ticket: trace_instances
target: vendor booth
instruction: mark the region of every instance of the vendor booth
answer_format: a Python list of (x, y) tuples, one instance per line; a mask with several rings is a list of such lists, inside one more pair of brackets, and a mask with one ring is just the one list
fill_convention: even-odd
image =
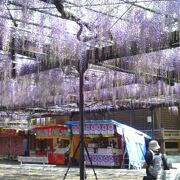
[(1, 159), (16, 160), (18, 155), (26, 155), (27, 147), (28, 146), (26, 136), (25, 131), (11, 128), (1, 128), (0, 131), (0, 153)]
[(63, 125), (55, 125), (51, 126), (45, 126), (37, 127), (33, 129), (33, 132), (35, 136), (35, 156), (42, 156), (48, 157), (48, 163), (51, 164), (65, 164), (68, 162), (70, 143), (70, 136), (69, 131), (67, 126)]
[[(93, 165), (98, 166), (108, 166), (125, 167), (125, 162), (132, 168), (141, 168), (144, 161), (144, 156), (146, 149), (146, 139), (150, 139), (150, 137), (143, 133), (137, 130), (123, 124), (117, 122), (113, 120), (84, 120), (84, 133), (85, 143), (91, 159)], [(67, 123), (72, 130), (72, 134), (71, 157), (72, 157), (77, 147), (80, 129), (79, 121), (68, 121)], [(86, 165), (90, 165), (90, 161), (87, 154), (86, 150), (84, 151), (85, 161)], [(79, 160), (78, 154), (74, 157)]]

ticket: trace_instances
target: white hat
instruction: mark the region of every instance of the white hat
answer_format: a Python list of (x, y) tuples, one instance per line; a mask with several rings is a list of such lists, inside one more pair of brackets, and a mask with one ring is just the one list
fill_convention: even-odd
[(157, 141), (155, 140), (153, 140), (149, 142), (149, 150), (156, 151), (160, 149), (160, 147)]

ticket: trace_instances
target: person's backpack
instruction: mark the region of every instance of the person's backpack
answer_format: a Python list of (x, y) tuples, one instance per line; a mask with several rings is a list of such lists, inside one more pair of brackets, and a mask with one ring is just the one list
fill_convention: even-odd
[[(153, 164), (154, 155), (153, 152), (152, 152), (148, 150), (145, 155), (145, 160), (148, 167)], [(163, 153), (161, 156), (161, 157), (163, 165), (163, 169), (165, 170), (169, 170), (170, 169), (168, 165), (167, 161)]]
[(149, 166), (153, 164), (153, 153), (152, 152), (148, 150), (145, 155), (145, 159), (147, 166)]

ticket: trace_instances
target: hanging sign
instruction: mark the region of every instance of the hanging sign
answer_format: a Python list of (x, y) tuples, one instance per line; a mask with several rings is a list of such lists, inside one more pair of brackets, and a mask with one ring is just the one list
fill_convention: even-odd
[(62, 126), (56, 127), (58, 126), (55, 126), (51, 127), (39, 127), (34, 129), (34, 132), (37, 137), (57, 137), (68, 136), (68, 128), (66, 126)]
[[(112, 134), (110, 135), (114, 134), (114, 125), (112, 124), (85, 124), (84, 127), (84, 134), (88, 134), (86, 135), (91, 134)], [(72, 128), (72, 133), (75, 134), (79, 134), (80, 132), (80, 126), (76, 124), (77, 125), (73, 125)]]
[(14, 136), (18, 135), (16, 133), (16, 129), (1, 129), (0, 133), (0, 137), (5, 137)]

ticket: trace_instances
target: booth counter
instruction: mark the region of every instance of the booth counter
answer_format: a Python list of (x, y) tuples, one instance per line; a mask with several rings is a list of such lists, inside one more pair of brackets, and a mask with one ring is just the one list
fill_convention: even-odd
[[(97, 121), (93, 120), (95, 121), (85, 121), (84, 129), (85, 139), (85, 143), (87, 147), (88, 152), (92, 161), (92, 164), (96, 166), (120, 166), (122, 161), (123, 154), (123, 150), (122, 135), (118, 134), (117, 133), (115, 127), (111, 122), (103, 121)], [(79, 136), (79, 131), (80, 127), (79, 126), (79, 122), (74, 121), (73, 123), (72, 121), (68, 123), (71, 128), (73, 137), (74, 136)], [(86, 165), (90, 165), (90, 161), (87, 154), (86, 150), (84, 151), (85, 161)], [(72, 142), (72, 147), (73, 145), (73, 140)], [(72, 149), (75, 151), (75, 148)], [(72, 156), (73, 152), (71, 155)]]
[(0, 153), (1, 159), (16, 160), (18, 155), (26, 155), (27, 147), (27, 140), (26, 136), (25, 131), (20, 130), (11, 128), (1, 128), (0, 131)]
[[(122, 167), (126, 162), (130, 166), (134, 168), (141, 168), (142, 164), (144, 160), (144, 154), (146, 150), (146, 139), (150, 139), (150, 137), (140, 131), (120, 123), (113, 120), (84, 120), (84, 137), (85, 143), (93, 165), (98, 166), (113, 166)], [(68, 121), (67, 124), (71, 129), (73, 137), (79, 137), (80, 128), (79, 121)], [(77, 142), (75, 143), (72, 137), (71, 154), (71, 158), (77, 146)], [(90, 165), (90, 161), (87, 154), (86, 150), (84, 150), (84, 154), (85, 160), (86, 165)]]
[(70, 144), (70, 137), (68, 129), (68, 127), (64, 125), (56, 125), (52, 126), (45, 126), (37, 127), (33, 129), (33, 133), (35, 134), (36, 144), (35, 155), (38, 156), (47, 156), (48, 158), (48, 163), (51, 164), (66, 164), (68, 160)]

